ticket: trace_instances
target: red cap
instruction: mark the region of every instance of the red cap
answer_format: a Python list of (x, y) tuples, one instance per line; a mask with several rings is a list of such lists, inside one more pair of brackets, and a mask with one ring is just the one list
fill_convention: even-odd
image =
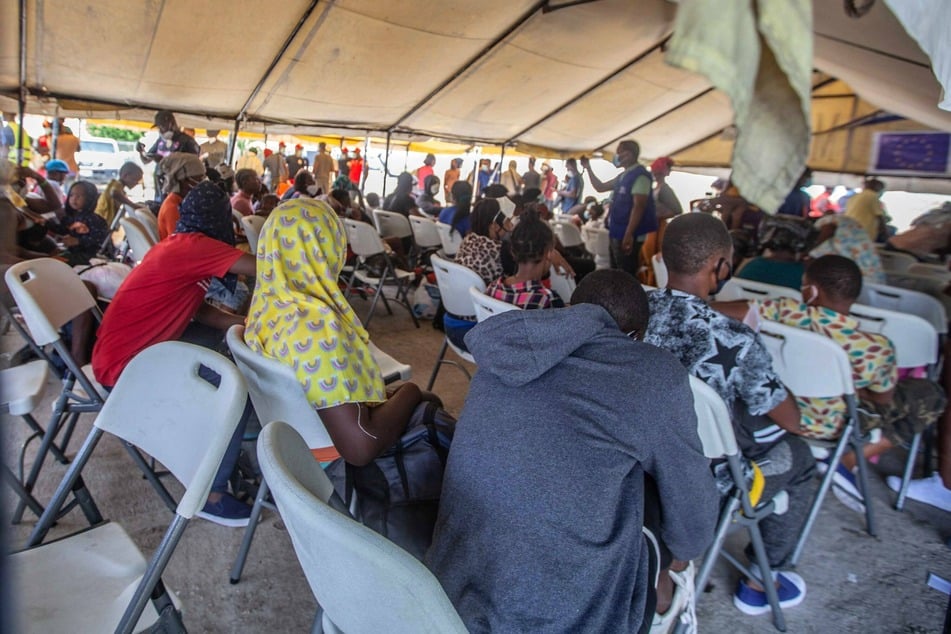
[(273, 153), (273, 151), (269, 149), (265, 149), (264, 152), (264, 157), (266, 158), (272, 155)]
[(286, 145), (283, 141), (281, 141), (278, 146), (279, 148), (283, 148), (287, 146)]
[(344, 153), (348, 153), (348, 149), (346, 147), (342, 147), (344, 148), (341, 148), (341, 152)]
[(295, 147), (295, 149), (304, 149), (304, 146), (300, 144), (296, 144)]
[(656, 159), (651, 165), (651, 171), (655, 173), (668, 170), (673, 167), (674, 163), (673, 159), (669, 157), (664, 156)]
[(356, 148), (352, 151), (356, 154), (360, 154), (360, 149), (358, 148)]

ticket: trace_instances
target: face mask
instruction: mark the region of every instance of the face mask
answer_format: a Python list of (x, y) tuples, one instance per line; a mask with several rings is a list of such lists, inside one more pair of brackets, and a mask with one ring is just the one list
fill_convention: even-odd
[[(732, 265), (726, 259), (722, 258), (718, 262), (715, 273), (717, 278), (716, 288), (713, 293), (714, 295), (719, 294), (730, 280), (733, 274)], [(727, 275), (722, 279), (720, 279), (720, 271), (724, 264), (727, 268)]]
[[(810, 284), (802, 287), (803, 302), (808, 305), (810, 305), (817, 300), (818, 296), (818, 288), (814, 285)], [(807, 297), (806, 289), (812, 289)]]
[(307, 194), (312, 197), (316, 197), (320, 189), (318, 185), (314, 184), (307, 187), (306, 190)]
[(167, 131), (162, 133), (161, 137), (167, 141), (171, 141), (174, 137), (174, 132), (173, 130), (169, 130)]
[(616, 154), (612, 159), (612, 162), (615, 167), (620, 167), (621, 165), (619, 155)]
[(437, 185), (433, 185), (435, 186), (430, 187), (430, 194), (436, 196), (439, 192), (440, 187)]

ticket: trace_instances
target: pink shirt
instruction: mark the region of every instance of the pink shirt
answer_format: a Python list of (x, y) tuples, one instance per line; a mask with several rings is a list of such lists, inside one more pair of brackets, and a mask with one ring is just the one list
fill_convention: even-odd
[(233, 210), (237, 211), (243, 215), (241, 216), (249, 216), (254, 214), (252, 200), (251, 196), (241, 191), (239, 191), (229, 200)]

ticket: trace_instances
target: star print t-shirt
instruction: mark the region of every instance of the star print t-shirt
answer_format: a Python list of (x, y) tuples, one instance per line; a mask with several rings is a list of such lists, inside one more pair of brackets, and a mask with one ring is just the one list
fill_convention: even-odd
[(770, 355), (754, 331), (747, 326), (714, 310), (698, 297), (671, 289), (648, 292), (651, 317), (645, 341), (662, 348), (676, 355), (688, 371), (715, 389), (732, 412), (741, 450), (748, 456), (762, 452), (784, 435), (785, 431), (764, 416), (787, 398), (787, 392), (773, 368)]

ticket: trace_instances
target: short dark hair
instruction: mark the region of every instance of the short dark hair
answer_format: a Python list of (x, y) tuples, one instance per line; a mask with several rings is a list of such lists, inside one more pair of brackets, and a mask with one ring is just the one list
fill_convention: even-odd
[(352, 200), (350, 194), (347, 190), (341, 189), (333, 189), (329, 195), (343, 205), (346, 210), (350, 208), (352, 204)]
[(862, 285), (862, 274), (857, 264), (851, 259), (838, 255), (831, 254), (822, 256), (810, 262), (805, 269), (805, 276), (833, 299), (853, 302), (860, 296)]
[(650, 315), (648, 301), (645, 291), (637, 279), (625, 271), (612, 269), (600, 269), (586, 275), (572, 294), (570, 304), (575, 305), (585, 303), (599, 305), (609, 313), (623, 332), (636, 331), (639, 335), (643, 335), (647, 327)]
[(698, 273), (709, 259), (716, 256), (728, 258), (732, 247), (732, 240), (729, 232), (723, 222), (712, 215), (701, 213), (691, 213), (678, 216), (669, 222), (662, 242), (661, 251), (665, 265), (670, 271), (685, 275), (692, 275)]
[(490, 184), (481, 191), (483, 197), (486, 198), (497, 199), (506, 196), (508, 192), (507, 188), (503, 185), (499, 184)]
[(525, 210), (519, 218), (519, 222), (511, 235), (510, 246), (513, 257), (517, 263), (539, 262), (544, 256), (554, 245), (554, 235), (548, 224), (541, 220), (534, 210)]
[(242, 189), (247, 181), (252, 178), (257, 178), (258, 174), (255, 170), (248, 168), (244, 168), (237, 170), (234, 177), (234, 181), (238, 188)]
[(305, 168), (301, 168), (295, 176), (293, 188), (294, 186), (295, 191), (302, 192), (306, 191), (307, 188), (311, 182), (315, 182), (315, 180), (310, 172)]
[(874, 178), (866, 180), (863, 187), (866, 189), (870, 189), (877, 192), (882, 192), (885, 188), (885, 183), (881, 180)]
[(636, 141), (628, 139), (629, 140), (622, 140), (618, 145), (618, 149), (625, 150), (631, 152), (634, 156), (634, 160), (639, 159), (640, 147)]
[(476, 235), (488, 237), (490, 228), (494, 222), (498, 215), (502, 213), (498, 200), (489, 198), (490, 199), (483, 199), (476, 203), (470, 215), (470, 230)]

